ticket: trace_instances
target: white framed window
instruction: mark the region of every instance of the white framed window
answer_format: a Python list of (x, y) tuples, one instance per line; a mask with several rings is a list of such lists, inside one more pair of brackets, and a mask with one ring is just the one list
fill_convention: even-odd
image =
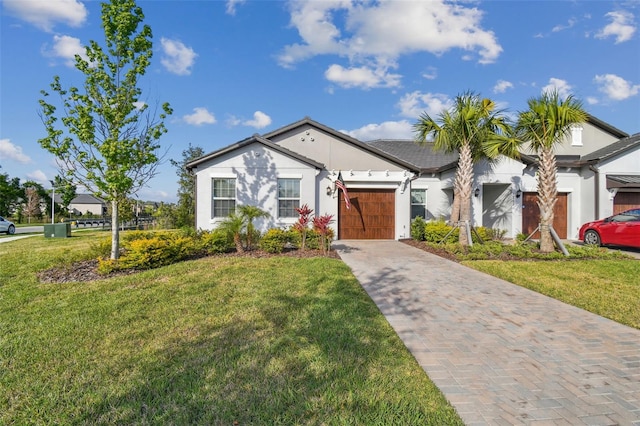
[(236, 178), (212, 178), (212, 218), (224, 218), (235, 212), (236, 200)]
[(419, 216), (426, 220), (427, 217), (427, 209), (426, 202), (427, 198), (425, 189), (411, 189), (411, 219), (414, 219)]
[(582, 126), (576, 125), (575, 125), (571, 127), (571, 145), (574, 146), (583, 146), (582, 137), (582, 133), (583, 129)]
[(294, 218), (299, 216), (295, 209), (300, 207), (300, 179), (290, 178), (280, 178), (277, 180), (278, 194), (278, 218)]

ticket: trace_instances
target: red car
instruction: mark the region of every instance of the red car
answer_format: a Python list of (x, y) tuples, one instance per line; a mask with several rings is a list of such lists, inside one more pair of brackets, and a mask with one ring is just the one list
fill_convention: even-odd
[(580, 228), (579, 237), (585, 244), (604, 245), (616, 245), (640, 248), (640, 208), (635, 209), (630, 209), (604, 219), (586, 223)]

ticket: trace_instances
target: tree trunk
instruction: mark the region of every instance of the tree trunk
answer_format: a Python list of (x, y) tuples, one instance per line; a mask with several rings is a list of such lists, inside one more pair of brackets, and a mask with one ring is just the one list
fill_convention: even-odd
[(549, 253), (554, 251), (554, 244), (550, 229), (553, 224), (554, 216), (554, 208), (557, 198), (557, 174), (556, 159), (551, 148), (544, 148), (541, 152), (537, 178), (538, 182), (538, 198), (537, 203), (540, 210), (540, 250), (544, 253)]
[(467, 223), (471, 224), (471, 200), (473, 177), (473, 162), (470, 144), (466, 143), (461, 146), (459, 153), (458, 167), (456, 173), (456, 185), (459, 192), (458, 197), (460, 201), (459, 239), (460, 246), (468, 246), (471, 242), (468, 240)]
[(245, 250), (244, 250), (242, 242), (240, 233), (235, 233), (233, 237), (235, 246), (238, 253), (244, 253)]
[(111, 258), (113, 260), (117, 260), (119, 257), (119, 206), (117, 201), (113, 199), (112, 204), (111, 231), (112, 231)]
[(454, 184), (453, 196), (453, 200), (450, 218), (449, 221), (450, 225), (455, 226), (459, 222), (460, 218), (460, 190)]

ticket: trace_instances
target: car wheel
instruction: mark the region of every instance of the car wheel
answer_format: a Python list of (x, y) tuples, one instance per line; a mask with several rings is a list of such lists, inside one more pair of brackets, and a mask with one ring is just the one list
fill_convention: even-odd
[(599, 235), (596, 231), (592, 230), (587, 230), (584, 236), (584, 243), (587, 244), (600, 246), (601, 244), (601, 240)]
[(8, 228), (7, 233), (8, 235), (12, 235), (15, 234), (15, 227), (14, 225), (10, 225)]

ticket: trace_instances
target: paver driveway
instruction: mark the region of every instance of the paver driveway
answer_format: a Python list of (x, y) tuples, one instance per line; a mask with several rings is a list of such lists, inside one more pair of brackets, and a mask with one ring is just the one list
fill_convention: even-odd
[(609, 320), (396, 241), (338, 241), (334, 246), (425, 371), (456, 409), (467, 425), (527, 424), (536, 425), (640, 425), (640, 331)]

